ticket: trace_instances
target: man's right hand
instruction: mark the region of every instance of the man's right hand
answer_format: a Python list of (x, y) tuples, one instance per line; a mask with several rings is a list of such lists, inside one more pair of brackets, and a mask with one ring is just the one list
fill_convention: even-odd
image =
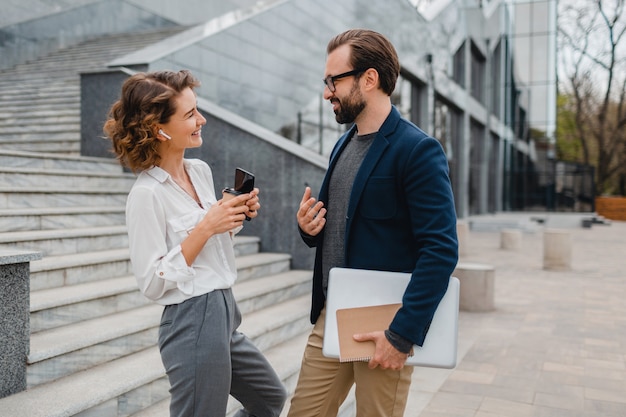
[(311, 191), (310, 187), (306, 187), (297, 214), (297, 219), (300, 229), (309, 235), (316, 236), (323, 228), (326, 222), (325, 216), (326, 214), (326, 210), (323, 206), (323, 202), (317, 200), (311, 196)]

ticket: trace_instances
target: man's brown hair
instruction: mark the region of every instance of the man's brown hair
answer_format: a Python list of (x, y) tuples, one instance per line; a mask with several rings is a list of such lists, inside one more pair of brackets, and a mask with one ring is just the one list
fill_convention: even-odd
[(345, 44), (350, 45), (351, 49), (350, 63), (354, 69), (364, 69), (375, 68), (379, 75), (380, 87), (386, 94), (390, 96), (395, 88), (395, 85), (400, 72), (400, 65), (396, 50), (389, 40), (381, 34), (371, 30), (363, 29), (351, 29), (340, 34), (331, 39), (327, 47), (327, 53), (329, 54), (337, 48)]

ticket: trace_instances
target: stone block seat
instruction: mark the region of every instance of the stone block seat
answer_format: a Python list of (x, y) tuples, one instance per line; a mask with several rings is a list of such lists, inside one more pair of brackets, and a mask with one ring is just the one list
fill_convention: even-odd
[(462, 262), (457, 265), (452, 275), (456, 277), (460, 280), (460, 292), (459, 309), (463, 311), (480, 312), (491, 311), (495, 309), (495, 268), (489, 264)]

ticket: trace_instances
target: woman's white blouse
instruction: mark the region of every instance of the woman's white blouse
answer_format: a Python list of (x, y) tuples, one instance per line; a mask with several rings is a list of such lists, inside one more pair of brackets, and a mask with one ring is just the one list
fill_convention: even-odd
[(140, 289), (145, 296), (161, 305), (178, 304), (190, 298), (216, 290), (232, 287), (237, 277), (232, 239), (229, 232), (212, 236), (208, 241), (191, 266), (187, 265), (182, 253), (180, 244), (216, 201), (214, 185), (210, 168), (205, 162), (195, 159), (187, 159), (183, 162), (203, 207), (176, 184), (168, 173), (159, 167), (154, 167), (140, 173), (128, 196), (126, 207), (126, 220), (128, 229), (131, 265)]

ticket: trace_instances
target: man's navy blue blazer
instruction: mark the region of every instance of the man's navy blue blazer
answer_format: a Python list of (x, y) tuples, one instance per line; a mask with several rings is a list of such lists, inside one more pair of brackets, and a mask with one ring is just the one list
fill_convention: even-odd
[[(403, 303), (389, 329), (417, 345), (422, 345), (438, 304), (445, 293), (449, 280), (458, 260), (458, 246), (456, 232), (456, 216), (446, 156), (439, 142), (402, 117), (394, 106), (379, 130), (357, 173), (351, 193), (346, 218), (344, 267), (413, 273), (403, 299)], [(311, 322), (316, 322), (325, 304), (325, 296), (322, 286), (321, 258), (324, 235), (323, 230), (316, 237), (300, 232), (306, 245), (316, 248), (313, 280)], [(329, 167), (320, 189), (319, 200), (328, 204), (328, 184), (339, 155), (355, 132), (354, 126), (337, 141), (331, 154)]]

